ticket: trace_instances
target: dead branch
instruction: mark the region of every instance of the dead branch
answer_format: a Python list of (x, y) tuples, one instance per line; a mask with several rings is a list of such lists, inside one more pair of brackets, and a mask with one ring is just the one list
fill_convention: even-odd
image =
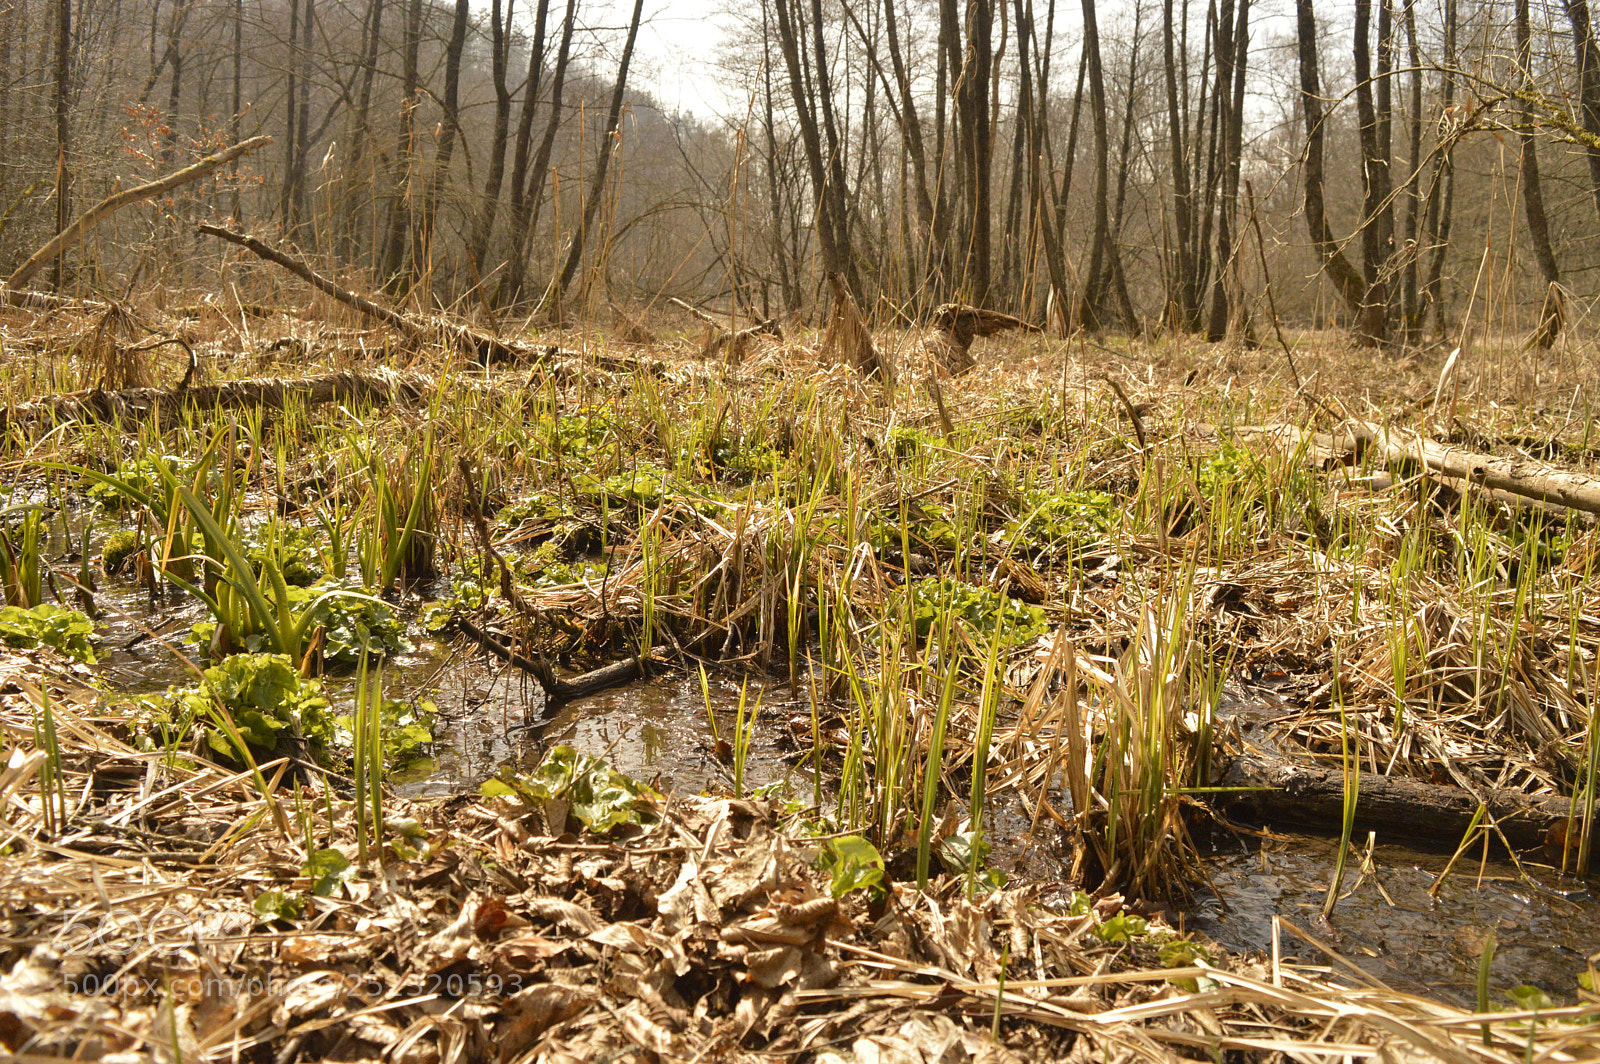
[(160, 195), (203, 177), (241, 156), (272, 143), (271, 136), (257, 136), (206, 157), (189, 166), (148, 183), (125, 191), (115, 192), (87, 211), (19, 266), (7, 280), (4, 287), (9, 291), (19, 290), (41, 269), (80, 241), (87, 231), (108, 215), (126, 205)]
[(300, 379), (262, 378), (195, 387), (189, 385), (189, 372), (175, 390), (149, 387), (117, 390), (92, 389), (21, 404), (0, 413), (0, 430), (11, 424), (52, 424), (67, 421), (104, 421), (141, 420), (152, 416), (164, 422), (187, 404), (205, 408), (251, 406), (281, 407), (290, 395), (306, 403), (415, 400), (435, 387), (431, 378), (381, 369), (368, 373), (338, 372)]
[(103, 313), (108, 308), (108, 304), (94, 300), (77, 299), (31, 290), (13, 290), (8, 286), (0, 286), (0, 297), (6, 305), (21, 309), (45, 311), (72, 310)]
[(557, 677), (553, 668), (542, 656), (534, 660), (506, 646), (502, 641), (465, 618), (457, 618), (457, 625), (464, 634), (496, 657), (534, 676), (545, 693), (547, 703), (564, 702), (591, 695), (614, 686), (619, 686), (641, 678), (645, 668), (639, 658), (623, 659), (567, 680)]
[(769, 336), (779, 341), (783, 339), (781, 328), (775, 320), (769, 319), (761, 321), (750, 327), (733, 332), (712, 316), (684, 301), (670, 296), (668, 301), (683, 309), (711, 328), (700, 354), (700, 358), (712, 358), (726, 349), (726, 364), (735, 365), (741, 362), (751, 343), (759, 336)]
[(970, 353), (971, 344), (976, 337), (985, 337), (1013, 329), (1043, 333), (1043, 328), (1006, 314), (955, 303), (947, 303), (936, 308), (924, 346), (951, 375), (960, 375), (972, 369), (976, 364)]
[(199, 231), (244, 248), (259, 257), (283, 267), (326, 295), (394, 328), (408, 339), (423, 341), (434, 338), (441, 338), (473, 356), (484, 366), (498, 362), (516, 362), (538, 357), (543, 348), (524, 349), (460, 324), (441, 319), (420, 320), (340, 286), (317, 273), (306, 263), (249, 235), (215, 225), (200, 223)]

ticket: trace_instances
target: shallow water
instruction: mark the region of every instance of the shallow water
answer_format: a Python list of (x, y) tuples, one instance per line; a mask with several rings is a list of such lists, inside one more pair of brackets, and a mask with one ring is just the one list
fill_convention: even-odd
[[(1510, 861), (1462, 859), (1434, 895), (1430, 893), (1448, 862), (1448, 856), (1381, 844), (1373, 848), (1371, 873), (1363, 877), (1357, 861), (1348, 861), (1341, 896), (1326, 922), (1321, 915), (1338, 848), (1338, 840), (1298, 835), (1276, 835), (1214, 855), (1206, 867), (1218, 894), (1202, 898), (1186, 922), (1229, 947), (1271, 953), (1272, 916), (1279, 915), (1317, 938), (1364, 971), (1398, 989), (1426, 992), (1467, 1006), (1475, 1003), (1478, 966), (1487, 932), (1493, 930), (1497, 944), (1491, 970), (1491, 989), (1500, 992), (1523, 983), (1538, 986), (1559, 1001), (1571, 1001), (1589, 956), (1600, 950), (1600, 903), (1584, 880), (1524, 862), (1522, 876)], [(1285, 931), (1281, 939), (1283, 955), (1318, 964), (1330, 963), (1322, 952)]]

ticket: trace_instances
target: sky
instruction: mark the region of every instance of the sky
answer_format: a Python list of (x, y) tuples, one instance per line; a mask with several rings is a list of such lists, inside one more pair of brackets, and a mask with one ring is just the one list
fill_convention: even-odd
[[(695, 0), (645, 0), (644, 17), (635, 49), (634, 68), (629, 80), (634, 85), (650, 92), (667, 112), (688, 111), (703, 116), (725, 113), (730, 109), (730, 101), (721, 93), (713, 64), (724, 34), (709, 4)], [(587, 5), (589, 24), (617, 27), (616, 41), (620, 47), (621, 29), (626, 27), (633, 5), (627, 0), (605, 0), (601, 5)]]

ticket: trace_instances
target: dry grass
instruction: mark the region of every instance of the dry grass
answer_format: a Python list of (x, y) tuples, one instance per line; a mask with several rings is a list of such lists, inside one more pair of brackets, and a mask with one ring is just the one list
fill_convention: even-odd
[[(864, 829), (890, 855), (930, 828), (914, 815), (925, 772), (959, 795), (975, 769), (1073, 847), (1080, 872), (1137, 898), (1159, 898), (1192, 874), (1184, 827), (1234, 735), (1213, 713), (1224, 679), (1236, 701), (1264, 671), (1288, 706), (1270, 731), (1277, 750), (1326, 758), (1351, 740), (1366, 771), (1571, 794), (1585, 785), (1600, 609), (1591, 578), (1599, 534), (1582, 518), (1533, 513), (1425, 478), (1276, 444), (1256, 427), (1333, 428), (1335, 410), (1496, 453), (1535, 453), (1569, 469), (1593, 471), (1594, 352), (1565, 340), (1537, 362), (1508, 347), (1387, 359), (1322, 336), (1298, 338), (1292, 373), (1281, 350), (1241, 350), (1172, 339), (1113, 347), (1032, 337), (979, 340), (976, 369), (942, 384), (942, 410), (920, 384), (939, 371), (915, 332), (870, 337), (897, 372), (887, 387), (823, 358), (819, 338), (755, 338), (738, 365), (706, 365), (688, 334), (627, 350), (586, 330), (538, 338), (557, 350), (538, 364), (480, 374), (457, 354), (371, 330), (216, 310), (191, 320), (144, 319), (159, 336), (184, 329), (212, 380), (393, 365), (440, 382), (413, 407), (292, 409), (249, 505), (276, 508), (280, 490), (320, 478), (341, 433), (398, 455), (427, 427), (437, 442), (437, 557), (452, 577), (478, 581), (496, 623), (580, 664), (647, 649), (666, 662), (775, 670), (813, 702), (817, 762), (866, 788)], [(1243, 1059), (1583, 1059), (1595, 1042), (1587, 1010), (1475, 1016), (1323, 970), (1184, 952), (1166, 930), (1119, 946), (1099, 936), (1117, 905), (1074, 916), (1026, 887), (969, 900), (951, 877), (922, 894), (897, 885), (879, 908), (829, 902), (806, 843), (764, 803), (668, 801), (660, 827), (620, 840), (563, 841), (537, 810), (471, 799), (391, 810), (425, 826), (423, 856), (343, 884), (281, 930), (251, 908), (264, 890), (307, 894), (307, 850), (353, 845), (349, 798), (312, 784), (297, 809), (283, 763), (266, 769), (271, 793), (186, 751), (136, 752), (108, 693), (58, 685), (70, 816), (51, 832), (38, 797), (33, 695), (7, 696), (8, 771), (0, 780), (8, 848), (0, 1040), (24, 1053), (359, 1059), (563, 1059), (638, 1052), (674, 1059), (918, 1057), (936, 1044), (988, 1059), (1175, 1059), (1237, 1052)], [(4, 310), (11, 400), (96, 384), (112, 356), (62, 347), (104, 315)], [(12, 439), (8, 469), (203, 447), (203, 426), (127, 436), (70, 425)], [(1042, 611), (1037, 636), (1003, 644), (977, 619), (917, 630), (915, 586), (932, 579), (1017, 598)], [(1107, 492), (1107, 520), (1068, 550), (1028, 524), (1045, 499), (1077, 500)], [(96, 999), (69, 993), (64, 980), (111, 966), (138, 992)], [(927, 765), (944, 675), (958, 676), (942, 764)], [(501, 976), (494, 994), (432, 995), (441, 975)], [(499, 573), (473, 531), (467, 493), (487, 506)], [(263, 979), (261, 996), (215, 996), (209, 976)], [(999, 689), (999, 720), (981, 766), (985, 687)], [(13, 664), (37, 687), (39, 666)]]

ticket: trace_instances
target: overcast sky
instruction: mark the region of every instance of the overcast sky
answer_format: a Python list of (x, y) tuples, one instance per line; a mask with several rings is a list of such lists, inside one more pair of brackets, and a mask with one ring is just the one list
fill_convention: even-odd
[[(646, 0), (645, 18), (636, 47), (644, 76), (636, 83), (651, 92), (666, 110), (691, 111), (698, 115), (723, 114), (730, 108), (711, 67), (723, 35), (715, 16), (706, 13), (710, 4), (693, 0)], [(618, 22), (624, 25), (631, 12), (631, 5), (618, 4)]]

